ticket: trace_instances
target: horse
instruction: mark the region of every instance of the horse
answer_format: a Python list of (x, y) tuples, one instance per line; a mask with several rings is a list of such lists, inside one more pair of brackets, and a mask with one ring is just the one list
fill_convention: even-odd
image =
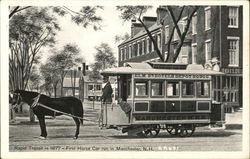
[[(79, 134), (80, 126), (80, 122), (82, 126), (83, 124), (83, 118), (84, 112), (82, 104), (82, 102), (78, 99), (74, 97), (69, 97), (51, 98), (45, 95), (34, 92), (22, 90), (15, 90), (13, 94), (12, 100), (12, 105), (20, 105), (21, 102), (24, 102), (31, 106), (31, 108), (36, 116), (38, 118), (41, 131), (40, 139), (46, 139), (47, 135), (45, 120), (45, 116), (58, 116), (63, 115), (63, 113), (71, 114), (74, 121), (76, 125), (76, 130), (75, 134), (74, 139), (77, 139)], [(37, 104), (33, 108), (32, 105), (36, 99)], [(49, 108), (60, 111), (60, 112), (56, 112), (52, 110), (48, 109)], [(42, 105), (46, 106), (48, 108), (42, 107)]]

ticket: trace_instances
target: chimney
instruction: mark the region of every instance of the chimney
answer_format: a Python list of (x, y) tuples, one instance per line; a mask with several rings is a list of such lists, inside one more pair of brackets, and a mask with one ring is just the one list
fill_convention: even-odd
[(168, 14), (166, 14), (166, 10), (162, 8), (164, 7), (161, 6), (157, 8), (157, 22), (158, 26), (160, 24), (162, 24), (163, 20), (166, 19)]
[(144, 16), (143, 19), (144, 24), (148, 27), (147, 28), (151, 27), (153, 25), (157, 22), (157, 17), (152, 17)]
[(133, 37), (139, 32), (143, 29), (143, 28), (141, 24), (142, 23), (136, 23), (136, 20), (131, 20), (132, 24), (131, 25), (131, 37)]

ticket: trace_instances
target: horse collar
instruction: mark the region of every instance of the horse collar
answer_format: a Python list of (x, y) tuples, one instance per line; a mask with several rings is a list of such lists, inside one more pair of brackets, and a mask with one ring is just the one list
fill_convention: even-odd
[(37, 105), (40, 98), (41, 94), (38, 94), (38, 96), (34, 98), (33, 97), (34, 101), (31, 105), (31, 108), (35, 108)]

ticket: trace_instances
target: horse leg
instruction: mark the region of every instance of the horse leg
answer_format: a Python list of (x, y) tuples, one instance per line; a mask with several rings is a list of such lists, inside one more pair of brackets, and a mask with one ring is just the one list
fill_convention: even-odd
[(40, 139), (41, 137), (41, 139), (45, 139), (47, 136), (47, 134), (45, 122), (45, 118), (42, 114), (41, 116), (37, 116), (38, 118), (41, 131)]
[(77, 139), (79, 134), (80, 122), (78, 118), (73, 118), (75, 122), (76, 126), (76, 130), (74, 139)]

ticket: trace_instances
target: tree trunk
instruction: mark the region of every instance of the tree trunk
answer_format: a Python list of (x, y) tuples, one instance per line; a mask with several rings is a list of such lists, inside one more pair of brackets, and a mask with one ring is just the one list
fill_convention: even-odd
[(54, 88), (54, 95), (55, 99), (57, 96), (56, 93), (57, 95), (56, 91), (57, 89), (55, 85)]

